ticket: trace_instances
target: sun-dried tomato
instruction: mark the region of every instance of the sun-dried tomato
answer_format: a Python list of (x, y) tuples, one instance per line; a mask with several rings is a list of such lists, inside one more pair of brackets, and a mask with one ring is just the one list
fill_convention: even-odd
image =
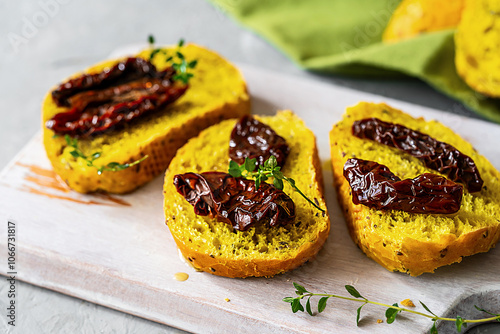
[(446, 175), (453, 181), (463, 183), (467, 188), (469, 192), (476, 192), (481, 190), (483, 183), (477, 167), (472, 159), (468, 156), (462, 153), (453, 146), (435, 139), (425, 134), (408, 128), (403, 125), (385, 122), (375, 118), (370, 118), (354, 122), (352, 128), (352, 132), (355, 136), (372, 140), (391, 147), (397, 148), (423, 161), (426, 166)]
[(245, 158), (257, 158), (257, 165), (263, 165), (266, 160), (273, 154), (276, 158), (279, 166), (283, 166), (290, 151), (290, 149), (284, 138), (280, 136), (269, 126), (253, 118), (252, 116), (246, 115), (241, 118), (236, 124), (231, 134), (230, 140), (229, 157), (240, 165), (244, 164)]
[(220, 221), (230, 224), (237, 230), (244, 231), (256, 224), (268, 224), (272, 226), (282, 226), (292, 222), (295, 218), (295, 206), (292, 200), (282, 191), (267, 183), (261, 183), (258, 189), (255, 188), (255, 181), (242, 178), (235, 178), (228, 174), (220, 172), (207, 172), (199, 174), (195, 173), (175, 174), (173, 182), (177, 190), (194, 208), (194, 212), (198, 215), (215, 217)]
[(426, 173), (415, 178), (402, 180), (391, 172), (388, 167), (372, 161), (350, 158), (344, 166), (344, 176), (351, 186), (353, 203), (363, 205), (380, 210), (399, 210), (414, 213), (427, 213), (448, 214), (457, 212), (460, 208), (463, 192), (463, 186), (436, 174)]
[(52, 96), (57, 105), (69, 107), (68, 98), (79, 93), (86, 91), (104, 89), (114, 86), (118, 86), (125, 83), (143, 78), (160, 79), (165, 79), (169, 80), (175, 72), (171, 66), (164, 71), (159, 72), (152, 63), (142, 58), (130, 57), (118, 63), (112, 67), (97, 73), (91, 74), (85, 74), (75, 78), (71, 79), (66, 82), (61, 84), (52, 92)]
[(141, 58), (129, 58), (97, 74), (86, 74), (68, 81), (62, 84), (52, 92), (52, 96), (57, 105), (71, 108), (67, 111), (57, 114), (46, 123), (46, 127), (58, 134), (80, 137), (87, 137), (100, 134), (117, 128), (146, 114), (152, 113), (175, 101), (186, 92), (187, 86), (181, 86), (174, 84), (172, 77), (175, 72), (171, 67), (163, 71), (157, 71), (155, 66), (148, 61)]

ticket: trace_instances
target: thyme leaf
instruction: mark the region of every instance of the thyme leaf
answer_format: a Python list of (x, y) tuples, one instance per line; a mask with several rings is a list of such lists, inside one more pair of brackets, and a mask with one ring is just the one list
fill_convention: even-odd
[(155, 40), (153, 36), (149, 34), (148, 38), (148, 42), (152, 50), (149, 56), (150, 63), (158, 54), (162, 54), (166, 57), (166, 62), (170, 62), (172, 67), (176, 72), (172, 78), (177, 81), (180, 81), (185, 84), (188, 84), (189, 80), (195, 75), (189, 71), (197, 67), (198, 60), (187, 61), (184, 54), (182, 52), (182, 48), (185, 43), (183, 39), (180, 39), (177, 45), (177, 49), (171, 54), (168, 53), (167, 50), (160, 48), (155, 48), (154, 44)]
[(111, 162), (106, 165), (98, 166), (94, 165), (94, 161), (102, 156), (102, 152), (95, 152), (88, 156), (81, 151), (78, 146), (78, 141), (76, 138), (72, 138), (68, 135), (65, 135), (65, 140), (67, 145), (73, 149), (70, 153), (72, 157), (76, 159), (80, 158), (84, 160), (89, 167), (93, 167), (97, 169), (97, 174), (100, 175), (105, 171), (109, 171), (114, 172), (122, 170), (137, 165), (149, 157), (147, 155), (138, 160), (128, 163), (123, 164), (116, 162)]
[(283, 190), (285, 180), (295, 191), (296, 191), (312, 205), (321, 212), (326, 212), (319, 205), (310, 200), (295, 184), (295, 180), (287, 177), (281, 172), (281, 168), (278, 164), (275, 156), (271, 155), (264, 163), (257, 168), (255, 158), (251, 159), (245, 158), (245, 162), (241, 165), (232, 160), (230, 162), (228, 172), (232, 177), (242, 177), (255, 179), (255, 184), (257, 189), (259, 188), (261, 183), (267, 181), (270, 177), (274, 177), (273, 184), (278, 190)]
[(473, 306), (478, 310), (493, 315), (493, 317), (478, 319), (464, 319), (458, 315), (456, 318), (446, 318), (435, 315), (424, 303), (420, 302), (423, 307), (429, 314), (420, 312), (405, 308), (399, 307), (397, 303), (391, 305), (383, 303), (372, 301), (364, 297), (353, 287), (349, 285), (344, 286), (352, 297), (348, 297), (334, 294), (318, 293), (309, 292), (304, 286), (294, 282), (293, 283), (297, 297), (284, 297), (283, 301), (291, 304), (293, 313), (304, 310), (301, 304), (302, 298), (307, 298), (306, 308), (308, 314), (313, 315), (310, 305), (310, 301), (312, 297), (320, 297), (318, 304), (318, 313), (323, 312), (326, 307), (326, 303), (329, 298), (335, 298), (363, 303), (356, 311), (356, 324), (359, 325), (361, 311), (362, 307), (368, 304), (382, 306), (387, 308), (385, 314), (387, 319), (387, 323), (390, 324), (394, 322), (398, 313), (406, 312), (425, 317), (433, 321), (433, 325), (430, 330), (430, 334), (437, 334), (436, 321), (446, 321), (455, 322), (456, 326), (457, 332), (461, 332), (462, 326), (466, 327), (468, 323), (478, 323), (494, 321), (500, 321), (500, 314), (493, 313), (485, 310), (475, 305)]

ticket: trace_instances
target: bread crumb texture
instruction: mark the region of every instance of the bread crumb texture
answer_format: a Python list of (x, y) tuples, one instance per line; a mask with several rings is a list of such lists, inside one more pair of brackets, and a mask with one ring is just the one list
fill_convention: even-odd
[(455, 36), (456, 53), (455, 54), (455, 62), (458, 73), (471, 88), (485, 95), (492, 97), (500, 97), (500, 59), (498, 55), (500, 48), (500, 2), (497, 0), (467, 0), (466, 5), (461, 22), (458, 26)]
[(383, 34), (383, 41), (388, 42), (395, 42), (413, 37), (423, 33), (453, 28), (457, 26), (460, 21), (465, 1), (466, 0), (403, 0), (395, 10)]
[[(174, 175), (189, 172), (223, 171), (227, 173), (229, 160), (228, 154), (230, 134), (237, 120), (228, 120), (207, 129), (180, 149), (168, 168), (165, 176), (164, 191), (165, 199), (164, 206), (166, 222), (179, 249), (190, 260), (193, 265), (211, 274), (230, 277), (271, 276), (293, 269), (315, 256), (327, 238), (330, 226), (328, 214), (322, 214), (285, 183), (284, 191), (291, 197), (296, 206), (296, 218), (294, 223), (281, 227), (270, 227), (264, 224), (255, 226), (244, 232), (233, 229), (229, 224), (220, 222), (210, 218), (195, 215), (193, 208), (176, 190), (173, 181)], [(311, 199), (317, 198), (319, 206), (326, 209), (326, 205), (323, 196), (323, 182), (314, 134), (309, 130), (299, 118), (289, 111), (283, 111), (272, 117), (254, 117), (268, 125), (286, 140), (291, 149), (290, 153), (282, 170), (285, 175), (295, 180), (298, 187)]]
[[(250, 102), (244, 79), (238, 69), (217, 54), (202, 47), (190, 43), (182, 48), (182, 52), (188, 61), (198, 59), (198, 63), (193, 72), (194, 76), (189, 82), (190, 87), (183, 96), (163, 110), (142, 118), (120, 130), (107, 133), (91, 139), (79, 139), (79, 147), (87, 157), (95, 152), (102, 152), (102, 156), (94, 161), (96, 166), (106, 165), (111, 162), (125, 163), (138, 160), (147, 155), (147, 159), (135, 166), (118, 172), (104, 172), (99, 176), (96, 169), (88, 166), (83, 159), (76, 159), (70, 155), (72, 148), (68, 147), (63, 136), (54, 138), (54, 132), (45, 128), (45, 122), (58, 113), (68, 109), (56, 106), (49, 91), (42, 105), (42, 124), (45, 149), (56, 173), (74, 190), (84, 193), (99, 191), (114, 193), (126, 193), (149, 181), (156, 176), (163, 173), (177, 150), (190, 138), (195, 136), (202, 130), (225, 119), (241, 116), (250, 112)], [(97, 73), (118, 63), (122, 58), (103, 62), (88, 69), (84, 73)], [(152, 62), (161, 71), (168, 66), (163, 55), (157, 55)], [(137, 56), (148, 59), (152, 49), (142, 51)], [(175, 50), (174, 46), (165, 48), (171, 55)]]
[[(421, 118), (417, 119), (387, 105), (362, 102), (355, 106), (348, 108), (341, 122), (335, 125), (330, 133), (331, 153), (335, 184), (352, 239), (368, 256), (390, 271), (400, 271), (416, 276), (426, 272), (432, 272), (439, 267), (461, 261), (462, 257), (487, 251), (495, 245), (500, 236), (500, 173), (466, 141), (445, 126), (435, 120), (425, 121)], [(343, 176), (343, 167), (347, 159), (354, 157), (362, 159), (375, 161), (386, 166), (401, 179), (413, 178), (424, 173), (439, 173), (424, 166), (422, 162), (406, 153), (372, 141), (355, 137), (351, 133), (351, 127), (354, 121), (370, 117), (375, 117), (388, 122), (398, 123), (431, 136), (436, 139), (450, 144), (474, 160), (484, 181), (483, 189), (479, 192), (471, 194), (464, 188), (464, 194), (460, 210), (454, 214), (417, 214), (394, 210), (380, 211), (361, 205), (353, 205), (350, 186)]]

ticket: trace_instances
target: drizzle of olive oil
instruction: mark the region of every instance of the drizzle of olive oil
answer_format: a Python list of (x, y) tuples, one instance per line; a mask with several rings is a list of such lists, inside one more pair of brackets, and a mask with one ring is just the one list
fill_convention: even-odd
[(174, 274), (174, 279), (178, 281), (186, 281), (189, 277), (190, 276), (186, 273), (182, 272), (179, 272)]

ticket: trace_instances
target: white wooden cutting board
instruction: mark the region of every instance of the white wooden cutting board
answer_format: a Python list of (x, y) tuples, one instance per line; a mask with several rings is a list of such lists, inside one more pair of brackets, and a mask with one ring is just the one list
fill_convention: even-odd
[[(21, 280), (129, 313), (190, 331), (219, 333), (258, 332), (416, 333), (428, 330), (432, 323), (427, 319), (404, 314), (393, 324), (377, 323), (377, 319), (384, 319), (384, 308), (365, 306), (360, 326), (355, 325), (357, 303), (330, 299), (326, 311), (314, 318), (304, 313), (291, 314), (290, 305), (281, 301), (283, 297), (295, 295), (291, 282), (298, 282), (311, 291), (347, 295), (343, 285), (352, 284), (367, 298), (390, 304), (408, 298), (425, 302), (435, 313), (444, 315), (457, 305), (463, 307), (462, 316), (483, 317), (468, 304), (474, 303), (500, 312), (500, 249), (464, 259), (462, 263), (438, 269), (435, 274), (425, 274), (417, 278), (389, 272), (365, 256), (350, 240), (336, 199), (329, 162), (328, 132), (347, 107), (361, 101), (387, 102), (415, 116), (438, 119), (455, 130), (468, 140), (499, 169), (500, 167), (500, 127), (489, 123), (457, 116), (364, 93), (242, 66), (253, 100), (253, 113), (269, 114), (278, 109), (293, 109), (316, 134), (324, 169), (325, 186), (332, 227), (329, 239), (315, 261), (289, 273), (272, 278), (228, 279), (194, 271), (182, 262), (164, 220), (162, 208), (162, 176), (132, 194), (124, 196), (83, 195), (64, 189), (55, 180), (44, 152), (40, 135), (36, 135), (0, 175), (0, 273), (5, 274), (9, 271), (6, 264), (7, 220), (15, 221), (17, 229), (17, 277)], [(179, 282), (172, 277), (178, 272), (187, 272), (190, 276), (187, 281)]]

